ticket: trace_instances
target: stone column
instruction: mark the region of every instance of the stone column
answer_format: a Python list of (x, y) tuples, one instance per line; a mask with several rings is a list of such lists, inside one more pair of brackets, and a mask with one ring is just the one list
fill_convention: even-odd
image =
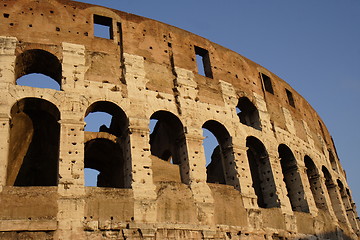
[(187, 133), (185, 133), (186, 142), (187, 146), (188, 160), (188, 164), (189, 180), (188, 178), (189, 183), (193, 196), (198, 208), (198, 217), (200, 224), (204, 224), (209, 225), (214, 224), (214, 200), (210, 189), (206, 182), (207, 178), (206, 173), (206, 162), (204, 150), (202, 143), (204, 138), (196, 129), (187, 128)]
[(8, 156), (9, 152), (10, 132), (10, 119), (8, 115), (4, 113), (1, 113), (0, 116), (0, 192), (2, 191), (2, 187), (6, 185), (7, 171)]
[(15, 51), (17, 40), (15, 37), (12, 37), (0, 36), (0, 84), (9, 83), (15, 84), (15, 59), (16, 61)]
[(84, 198), (85, 194), (84, 179), (84, 132), (83, 130), (85, 122), (71, 119), (63, 119), (59, 121), (61, 126), (60, 139), (59, 170), (59, 175), (58, 192), (59, 196), (58, 203), (58, 212), (57, 216), (58, 224), (58, 229), (56, 233), (57, 239), (61, 240), (80, 239), (84, 239), (83, 233), (84, 234), (82, 221), (84, 217), (85, 206), (85, 202)]
[(348, 220), (346, 216), (346, 213), (343, 201), (342, 200), (341, 195), (339, 191), (339, 189), (336, 183), (331, 184), (333, 185), (327, 187), (329, 196), (332, 204), (332, 208), (336, 216), (338, 221), (348, 226), (350, 226), (350, 222)]
[(304, 195), (304, 200), (307, 204), (310, 214), (313, 214), (311, 215), (316, 216), (318, 212), (314, 198), (314, 197), (311, 190), (306, 171), (306, 167), (302, 165), (300, 165), (298, 161), (297, 164), (298, 162), (298, 165), (297, 165), (301, 183), (303, 187)]
[(279, 156), (278, 158), (277, 152), (273, 152), (269, 151), (269, 159), (274, 179), (274, 182), (276, 190), (276, 194), (278, 198), (279, 203), (283, 213), (293, 215), (292, 209), (291, 205), (290, 200), (287, 195), (287, 191), (285, 182), (283, 181), (284, 175), (283, 177)]
[(325, 182), (325, 177), (324, 177), (322, 172), (319, 172), (319, 177), (318, 179), (319, 183), (319, 187), (318, 191), (322, 194), (323, 200), (324, 209), (326, 209), (332, 218), (336, 221), (337, 221), (337, 218), (334, 211), (332, 207), (330, 196), (328, 193), (327, 188)]
[(242, 194), (243, 203), (245, 208), (250, 209), (257, 208), (257, 197), (255, 193), (254, 189), (252, 186), (253, 183), (249, 164), (247, 156), (247, 147), (243, 147), (239, 145), (233, 145), (234, 156), (236, 165), (235, 168), (237, 171), (237, 175), (239, 179), (240, 188), (241, 196)]
[(141, 222), (156, 222), (157, 217), (156, 212), (156, 200), (157, 196), (155, 191), (156, 187), (153, 182), (152, 163), (150, 156), (149, 133), (149, 127), (148, 129), (149, 119), (142, 119), (134, 117), (129, 117), (130, 124), (129, 129), (130, 133), (129, 137), (131, 154), (129, 154), (132, 179), (132, 187), (134, 195), (134, 220)]
[[(15, 51), (17, 39), (13, 37), (0, 36), (0, 87), (3, 89), (7, 89), (9, 84), (15, 84), (15, 59), (16, 61)], [(7, 96), (1, 96), (1, 101), (2, 103), (0, 107), (1, 111), (0, 116), (0, 142), (1, 140), (0, 149), (0, 192), (2, 191), (2, 187), (6, 185), (7, 172), (8, 156), (10, 136), (10, 121), (9, 110), (5, 104)]]

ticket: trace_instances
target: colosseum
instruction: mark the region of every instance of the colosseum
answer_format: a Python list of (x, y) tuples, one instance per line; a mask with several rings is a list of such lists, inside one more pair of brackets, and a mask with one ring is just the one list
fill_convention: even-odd
[[(224, 239), (264, 240), (323, 239), (360, 239), (360, 224), (345, 173), (340, 164), (333, 141), (324, 123), (308, 102), (287, 83), (265, 68), (230, 50), (192, 33), (154, 20), (108, 8), (66, 0), (0, 0), (0, 103), (0, 130), (0, 239), (68, 240), (91, 239)], [(93, 113), (105, 113), (111, 116), (111, 123), (102, 125), (95, 131), (85, 131), (85, 117)], [(32, 74), (43, 74), (56, 84), (57, 88), (42, 88), (20, 83), (20, 79)], [(205, 156), (203, 128), (212, 133), (218, 141), (208, 164)], [(98, 170), (96, 186), (84, 186), (84, 169)], [(107, 34), (98, 37), (94, 31), (95, 26), (103, 28)], [(156, 124), (151, 130), (150, 121)]]

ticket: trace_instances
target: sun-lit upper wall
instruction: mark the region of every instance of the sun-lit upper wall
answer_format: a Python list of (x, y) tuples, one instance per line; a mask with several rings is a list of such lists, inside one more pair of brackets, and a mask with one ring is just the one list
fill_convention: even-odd
[[(86, 51), (86, 65), (89, 67), (85, 76), (85, 80), (118, 84), (122, 84), (121, 80), (124, 68), (122, 59), (124, 53), (144, 56), (145, 62), (146, 76), (149, 80), (146, 87), (151, 90), (168, 93), (172, 93), (174, 75), (173, 66), (190, 70), (194, 72), (198, 90), (198, 101), (219, 105), (223, 104), (219, 80), (231, 83), (239, 96), (251, 96), (253, 92), (262, 96), (266, 99), (267, 107), (274, 125), (286, 130), (285, 118), (281, 106), (285, 106), (290, 112), (293, 117), (297, 136), (306, 141), (306, 135), (302, 120), (306, 121), (307, 125), (314, 134), (319, 135), (324, 139), (329, 148), (333, 149), (331, 138), (322, 121), (306, 100), (302, 97), (284, 81), (266, 69), (238, 54), (228, 49), (187, 31), (150, 19), (115, 10), (83, 3), (68, 1), (48, 1), (40, 3), (36, 1), (19, 1), (11, 0), (2, 2), (2, 10), (0, 34), (15, 36), (19, 41), (15, 53), (19, 55), (28, 49), (39, 48), (47, 51), (62, 59), (61, 43), (66, 42), (85, 45)], [(208, 51), (212, 78), (205, 77), (197, 73), (196, 54), (196, 47)], [(111, 39), (94, 37), (94, 15), (109, 18), (111, 26)], [(273, 94), (265, 90), (260, 72), (270, 78), (272, 84)], [(316, 145), (321, 151), (321, 143), (317, 136), (313, 136)], [(293, 106), (289, 105), (288, 91), (292, 94), (294, 102)], [(106, 21), (99, 19), (100, 24), (107, 25)]]

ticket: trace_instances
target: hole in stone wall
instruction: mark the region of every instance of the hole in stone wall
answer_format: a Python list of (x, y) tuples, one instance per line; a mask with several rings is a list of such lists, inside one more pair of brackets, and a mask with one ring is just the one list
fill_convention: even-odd
[[(122, 188), (128, 185), (125, 178), (126, 174), (126, 154), (128, 151), (128, 141), (126, 140), (128, 133), (128, 120), (123, 110), (113, 103), (104, 101), (100, 101), (92, 104), (87, 110), (85, 120), (86, 124), (85, 131), (85, 151), (84, 164), (85, 168), (92, 169), (84, 171), (85, 177), (85, 184), (90, 184), (87, 186)], [(100, 172), (97, 175), (93, 170)], [(106, 133), (100, 135), (96, 133)]]
[(246, 97), (240, 97), (236, 109), (236, 111), (241, 123), (248, 126), (252, 127), (256, 129), (261, 130), (261, 125), (260, 120), (259, 113), (257, 109), (253, 103)]
[(46, 100), (35, 98), (26, 98), (19, 101), (11, 108), (10, 148), (13, 149), (9, 155), (7, 174), (7, 185), (14, 186), (56, 186), (58, 181), (58, 166), (59, 150), (60, 126), (58, 122), (60, 119), (60, 113), (56, 106)]
[[(173, 114), (169, 112), (165, 111), (156, 111), (150, 118), (150, 123), (149, 128), (151, 133), (150, 136), (150, 150), (152, 155), (164, 161), (178, 165), (178, 169), (176, 169), (176, 173), (171, 171), (172, 172), (168, 172), (173, 176), (180, 174), (181, 181), (185, 183), (186, 175), (184, 167), (187, 162), (187, 152), (185, 139), (184, 130), (183, 126), (180, 120)], [(170, 171), (171, 167), (168, 167), (169, 171)], [(163, 166), (167, 164), (161, 164)]]
[(32, 74), (28, 74), (21, 77), (17, 79), (16, 84), (22, 86), (27, 86), (39, 88), (45, 88), (57, 90), (60, 90), (60, 85), (54, 79), (43, 74), (33, 73)]
[(281, 167), (288, 195), (293, 211), (309, 212), (308, 204), (305, 199), (303, 187), (300, 178), (300, 174), (298, 169), (296, 160), (290, 148), (283, 144), (280, 144), (278, 148), (279, 155), (280, 159)]
[(328, 150), (329, 154), (329, 159), (331, 166), (334, 171), (338, 172), (338, 169), (336, 160), (334, 155), (331, 150)]
[(33, 50), (28, 50), (16, 57), (15, 66), (15, 73), (16, 83), (20, 85), (26, 86), (46, 88), (51, 88), (57, 90), (61, 90), (62, 65), (56, 56), (46, 51), (38, 49), (31, 49)]
[(207, 50), (196, 46), (194, 46), (195, 48), (196, 62), (197, 64), (198, 74), (205, 76), (209, 78), (213, 78), (213, 76), (211, 68), (209, 53)]
[(257, 196), (257, 200), (258, 206), (264, 208), (279, 207), (278, 197), (277, 197), (273, 174), (269, 160), (269, 156), (265, 147), (261, 141), (254, 137), (251, 136), (246, 138), (246, 146), (248, 147), (247, 154), (253, 185), (252, 185)]
[(260, 73), (262, 81), (263, 81), (264, 87), (266, 91), (272, 94), (274, 94), (273, 88), (272, 86), (272, 82), (270, 78), (271, 77), (269, 77), (266, 75), (262, 73)]
[(319, 209), (323, 209), (326, 210), (327, 208), (321, 193), (321, 185), (319, 182), (320, 176), (317, 168), (313, 161), (309, 156), (305, 156), (304, 161), (306, 169), (308, 180), (310, 184), (310, 188), (316, 205)]
[(208, 148), (205, 144), (205, 139), (203, 142), (205, 153), (207, 156), (206, 162), (211, 162), (206, 166), (207, 172), (207, 182), (212, 183), (224, 184), (231, 185), (238, 187), (239, 183), (236, 174), (233, 151), (232, 146), (232, 140), (230, 135), (227, 130), (223, 125), (218, 122), (213, 120), (209, 120), (202, 125), (203, 130), (203, 134), (210, 137), (207, 144), (211, 144), (212, 146)]
[(5, 18), (9, 18), (10, 14), (4, 13), (3, 16)]
[(98, 15), (94, 14), (93, 16), (94, 24), (94, 36), (97, 37), (108, 39), (113, 39), (113, 32), (112, 19), (108, 17)]
[(286, 90), (286, 94), (288, 99), (289, 106), (290, 105), (295, 108), (295, 103), (292, 92), (287, 89), (284, 90)]

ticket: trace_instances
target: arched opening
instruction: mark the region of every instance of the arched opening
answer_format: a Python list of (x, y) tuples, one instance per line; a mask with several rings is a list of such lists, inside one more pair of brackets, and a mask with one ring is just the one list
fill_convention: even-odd
[[(84, 162), (86, 185), (91, 186), (119, 188), (126, 188), (131, 186), (130, 171), (131, 168), (128, 135), (128, 120), (126, 115), (123, 110), (114, 103), (103, 101), (99, 101), (94, 103), (87, 109), (85, 117), (86, 126), (85, 129), (85, 153)], [(91, 171), (90, 169), (95, 170), (97, 171)], [(89, 182), (93, 183), (88, 185)]]
[(246, 97), (240, 97), (236, 109), (236, 111), (241, 123), (248, 126), (252, 127), (256, 129), (261, 130), (261, 125), (260, 120), (259, 113), (255, 105)]
[(331, 201), (332, 207), (338, 220), (343, 223), (346, 223), (346, 221), (344, 213), (342, 208), (342, 204), (340, 198), (339, 200), (340, 195), (337, 191), (336, 185), (335, 185), (333, 181), (330, 173), (326, 167), (324, 166), (322, 166), (322, 170), (325, 180), (325, 184)]
[(26, 98), (19, 101), (12, 107), (11, 112), (10, 137), (9, 159), (7, 171), (7, 185), (12, 186), (56, 186), (58, 182), (58, 167), (59, 149), (60, 127), (58, 122), (60, 119), (60, 113), (55, 105), (43, 99), (31, 98)]
[(246, 146), (248, 147), (247, 154), (248, 159), (252, 178), (254, 191), (257, 196), (258, 206), (264, 208), (280, 207), (278, 197), (276, 193), (276, 188), (273, 175), (268, 153), (267, 152), (265, 147), (261, 141), (254, 137), (251, 136), (246, 138)]
[(31, 49), (33, 50), (28, 50), (17, 56), (15, 64), (15, 72), (16, 84), (24, 86), (36, 87), (43, 88), (49, 88), (57, 90), (61, 90), (62, 67), (61, 63), (57, 57), (50, 53), (46, 51), (39, 49)]
[(283, 179), (285, 183), (291, 205), (293, 211), (309, 212), (307, 201), (305, 199), (303, 187), (300, 176), (296, 160), (292, 152), (289, 147), (284, 144), (280, 144), (278, 148), (281, 166), (284, 179)]
[(313, 161), (310, 157), (306, 155), (304, 159), (305, 166), (308, 179), (310, 186), (311, 191), (316, 205), (319, 209), (327, 210), (326, 202), (323, 194), (323, 190), (321, 185), (319, 172), (318, 171)]
[(358, 231), (356, 221), (356, 214), (353, 208), (351, 203), (351, 199), (348, 193), (344, 187), (343, 183), (338, 179), (337, 182), (342, 200), (342, 201), (344, 205), (347, 217), (351, 225), (351, 226), (355, 233)]
[(329, 151), (329, 158), (331, 166), (334, 171), (338, 172), (338, 169), (334, 154), (333, 153), (331, 150), (327, 150)]
[[(154, 124), (153, 130), (150, 136), (150, 150), (152, 155), (168, 163), (167, 165), (160, 162), (160, 163), (156, 165), (162, 165), (164, 169), (163, 174), (168, 176), (168, 180), (171, 181), (175, 178), (180, 178), (182, 183), (188, 183), (188, 167), (187, 150), (185, 138), (184, 129), (182, 124), (180, 120), (173, 114), (169, 112), (165, 111), (156, 111), (150, 118), (150, 122)], [(175, 168), (169, 164), (173, 164), (179, 166)], [(167, 179), (165, 175), (162, 179)], [(156, 159), (152, 162), (155, 164)], [(158, 173), (154, 172), (154, 176)]]
[(213, 120), (208, 120), (210, 121), (205, 122), (202, 128), (207, 130), (211, 132), (215, 137), (217, 142), (217, 146), (213, 149), (207, 149), (207, 146), (204, 146), (205, 151), (212, 151), (211, 159), (207, 160), (207, 162), (210, 161), (207, 167), (207, 182), (211, 183), (215, 183), (231, 185), (238, 189), (239, 189), (239, 180), (236, 173), (235, 166), (232, 144), (232, 140), (230, 135), (227, 130), (223, 125), (218, 122)]

